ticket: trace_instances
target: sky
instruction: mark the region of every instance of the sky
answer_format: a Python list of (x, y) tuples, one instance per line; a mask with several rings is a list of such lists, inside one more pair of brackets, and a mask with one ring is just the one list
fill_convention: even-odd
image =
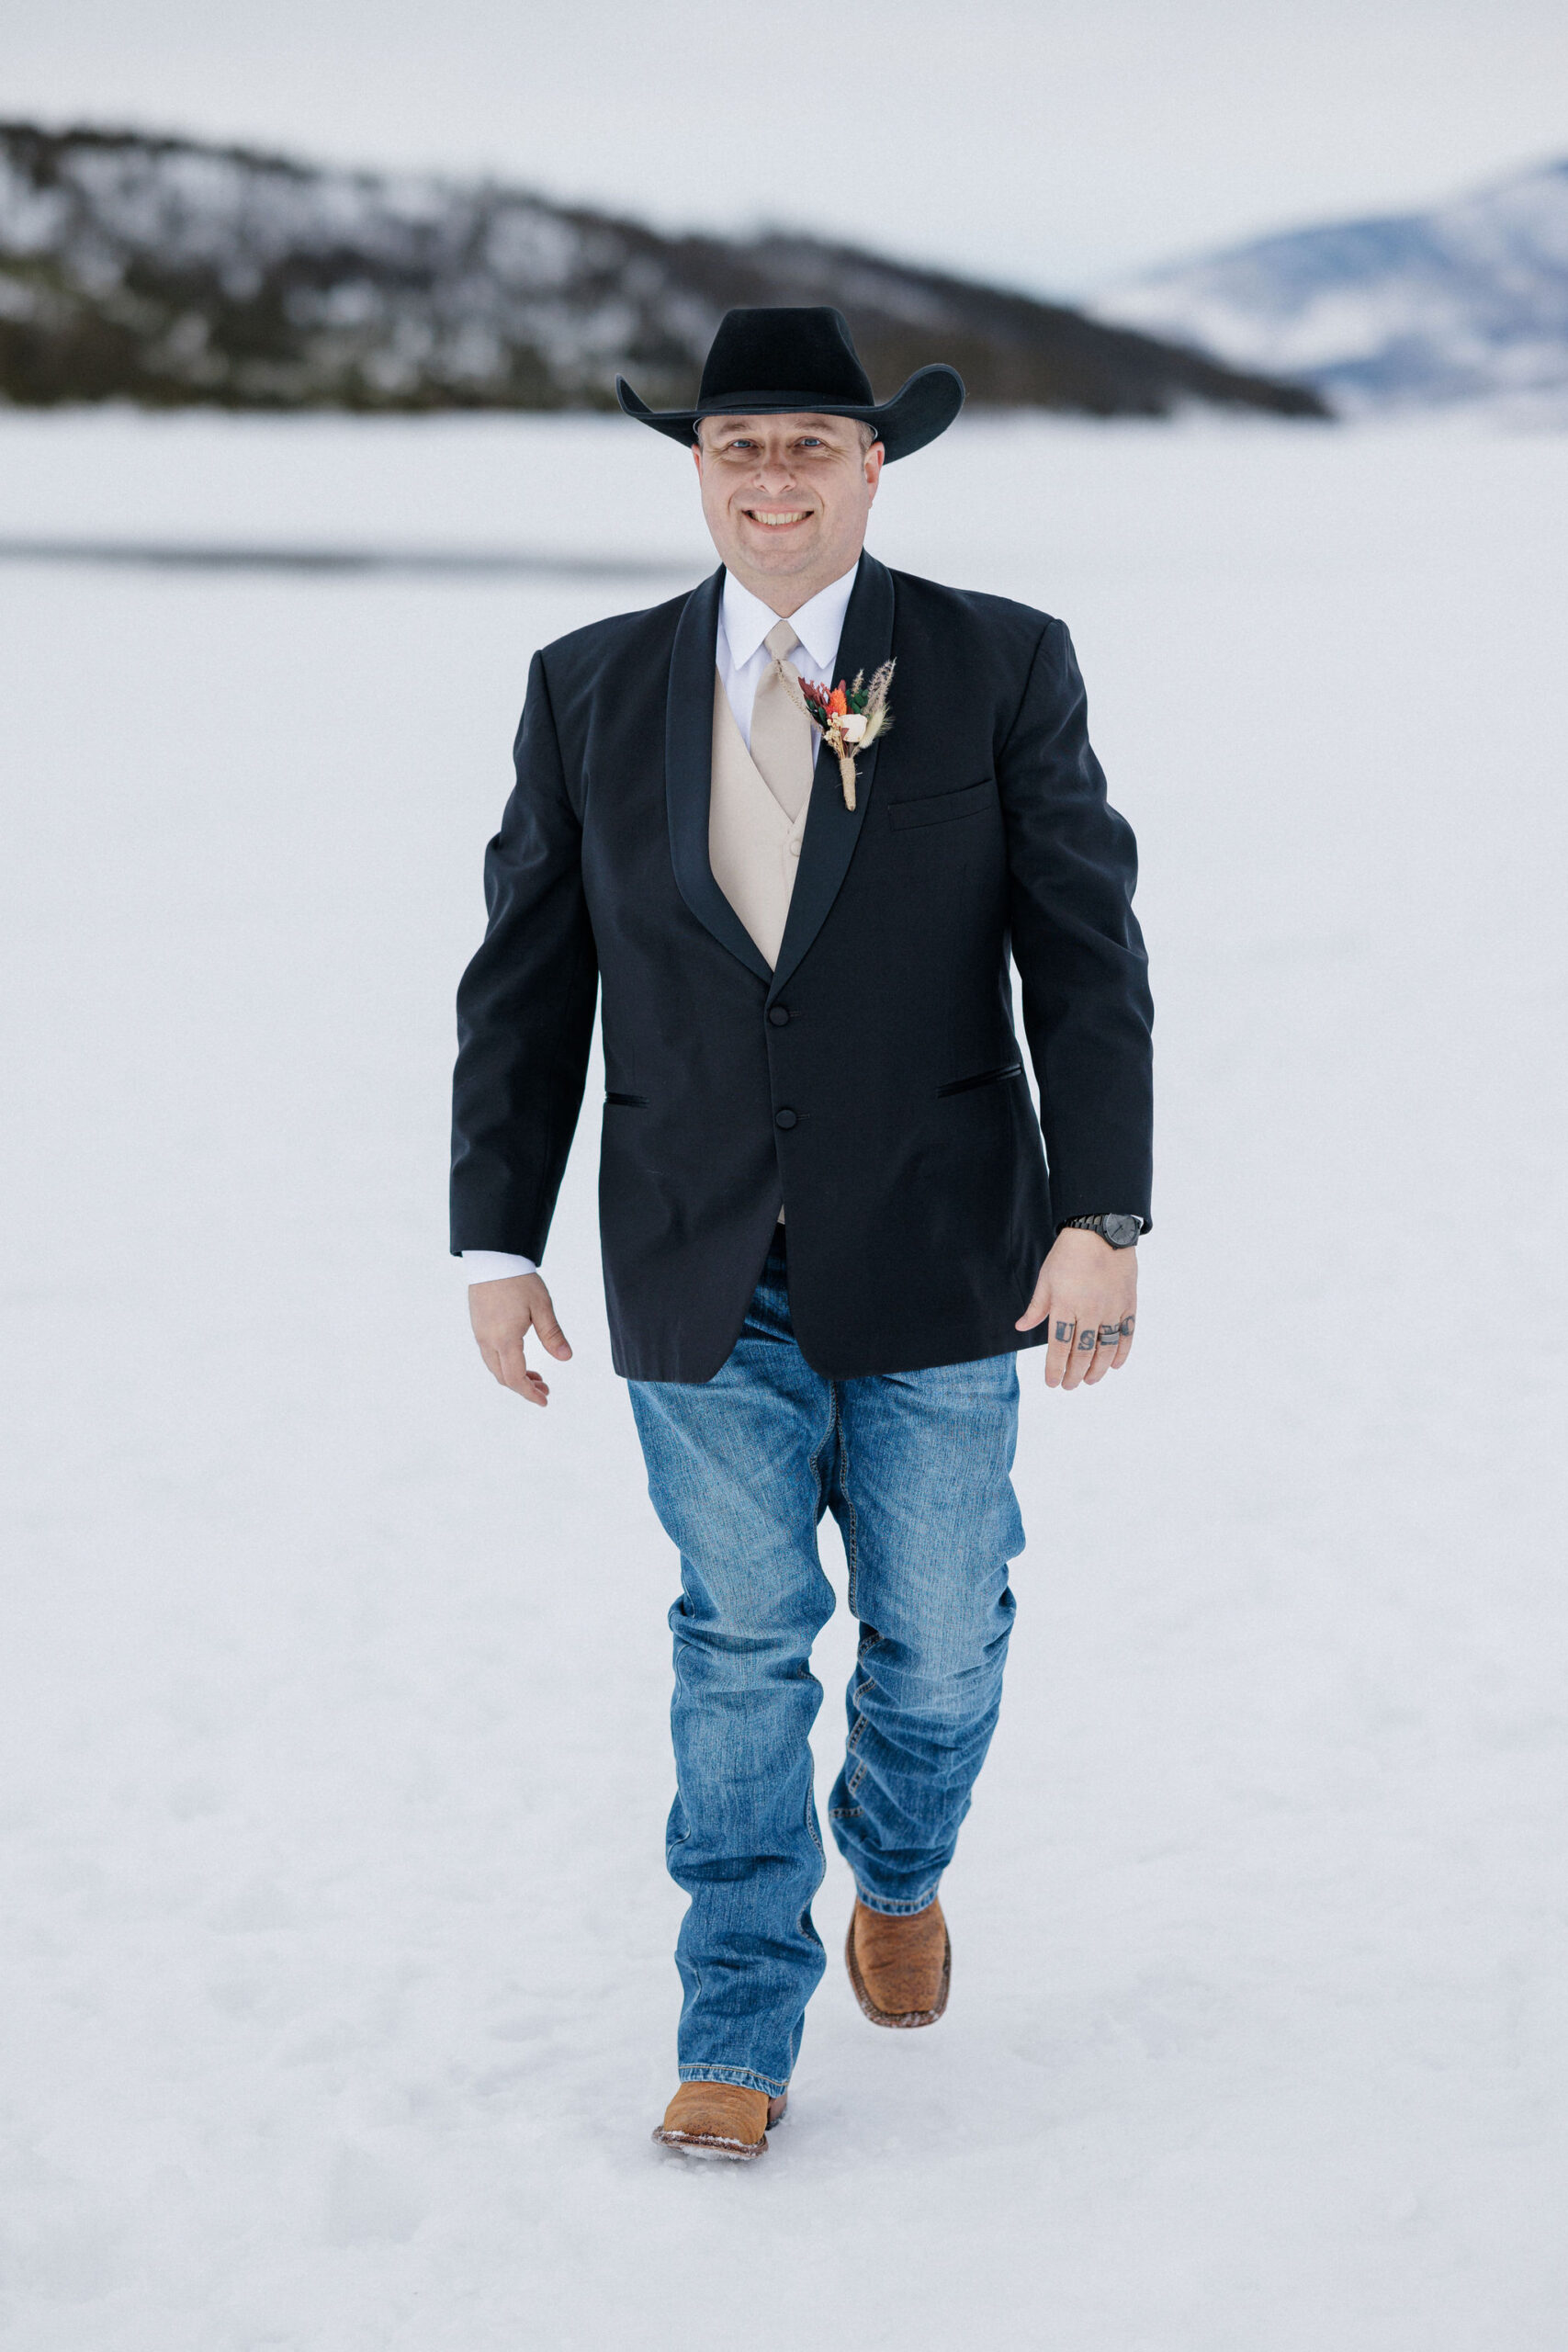
[(553, 195), (631, 212), (668, 228), (797, 225), (1041, 292), (1078, 293), (1148, 265), (1269, 230), (1363, 212), (1410, 208), (1568, 151), (1568, 9), (1558, 0), (1135, 0), (872, 4), (867, 0), (810, 0), (771, 14), (719, 0), (662, 9), (608, 0), (51, 0), (48, 8), (9, 0), (0, 19), (0, 114), (171, 130), (369, 165), (492, 173)]

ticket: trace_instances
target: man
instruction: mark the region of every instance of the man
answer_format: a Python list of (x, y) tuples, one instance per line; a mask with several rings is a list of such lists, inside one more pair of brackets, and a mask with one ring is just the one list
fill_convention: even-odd
[[(655, 2138), (694, 2154), (754, 2158), (780, 2114), (823, 1955), (809, 1908), (824, 1871), (807, 1737), (821, 1698), (808, 1656), (833, 1601), (816, 1548), (824, 1511), (840, 1526), (861, 1639), (830, 1826), (857, 1885), (846, 1962), (863, 2012), (879, 2027), (925, 2027), (945, 2009), (952, 1951), (937, 1893), (996, 1723), (1022, 1531), (1011, 1487), (1019, 1348), (1044, 1344), (1048, 1386), (1090, 1386), (1126, 1360), (1134, 1329), (1135, 1240), (1149, 1214), (1150, 1019), (1129, 827), (1108, 807), (1066, 629), (1040, 612), (887, 571), (862, 549), (882, 465), (918, 450), (952, 423), (964, 394), (953, 369), (931, 366), (878, 405), (837, 311), (732, 311), (719, 327), (694, 410), (655, 414), (619, 383), (626, 412), (692, 447), (721, 571), (688, 596), (577, 631), (535, 656), (515, 753), (516, 786), (487, 858), (488, 933), (460, 987), (451, 1246), (465, 1261), (475, 1337), (495, 1378), (539, 1406), (549, 1388), (524, 1354), (530, 1331), (558, 1362), (571, 1354), (538, 1267), (580, 1108), (599, 989), (606, 1080), (599, 1173), (604, 1264), (615, 1366), (627, 1379), (656, 1510), (680, 1552), (669, 1868), (691, 1900), (680, 1934), (679, 2086)], [(850, 688), (882, 673), (890, 725), (869, 724), (866, 684), (811, 718), (803, 687)], [(1011, 1022), (1010, 952), (1042, 1105), (1035, 1118)]]

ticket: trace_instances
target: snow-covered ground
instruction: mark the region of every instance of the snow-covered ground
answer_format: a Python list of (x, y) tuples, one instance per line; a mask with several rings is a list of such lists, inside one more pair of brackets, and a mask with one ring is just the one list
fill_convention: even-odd
[[(1051, 1399), (1030, 1374), (1019, 1476), (1030, 1530), (1003, 1724), (949, 1883), (955, 1995), (940, 2031), (898, 2037), (866, 2028), (834, 1962), (810, 2017), (790, 2121), (757, 2168), (683, 2168), (647, 2141), (672, 2083), (676, 1895), (665, 1878), (667, 1606), (675, 1584), (603, 1333), (589, 1145), (573, 1161), (546, 1267), (577, 1353), (543, 1416), (493, 1388), (474, 1354), (443, 1227), (451, 989), (481, 925), (479, 871), (532, 646), (658, 586), (185, 576), (18, 564), (0, 569), (5, 774), (6, 1557), (0, 1649), (0, 2316), (25, 2352), (465, 2352), (744, 2342), (1101, 2352), (1561, 2352), (1568, 2106), (1562, 1094), (1567, 439), (1445, 431), (1101, 428), (977, 424), (890, 475), (873, 544), (891, 560), (1056, 608), (1074, 624), (1114, 796), (1139, 826), (1159, 1008), (1160, 1171), (1134, 1364), (1099, 1392)], [(705, 567), (682, 458), (617, 422), (269, 423), (106, 417), (0, 420), (0, 534), (509, 545), (670, 559), (672, 589)], [(820, 1644), (822, 1772), (830, 1774), (851, 1644), (842, 1612)], [(851, 1897), (835, 1860), (818, 1910), (832, 1951)]]

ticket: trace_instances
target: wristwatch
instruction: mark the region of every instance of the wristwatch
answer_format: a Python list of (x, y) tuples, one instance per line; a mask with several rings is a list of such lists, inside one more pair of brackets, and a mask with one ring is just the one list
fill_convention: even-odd
[(1136, 1245), (1144, 1222), (1139, 1215), (1109, 1213), (1077, 1216), (1065, 1221), (1065, 1228), (1085, 1229), (1094, 1232), (1114, 1249), (1127, 1249)]

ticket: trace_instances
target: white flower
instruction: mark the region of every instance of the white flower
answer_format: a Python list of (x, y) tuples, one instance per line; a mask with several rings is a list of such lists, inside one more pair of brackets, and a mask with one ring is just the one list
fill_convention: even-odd
[(866, 715), (852, 713), (840, 717), (837, 722), (838, 729), (844, 741), (852, 743), (860, 741), (864, 733), (867, 722)]

